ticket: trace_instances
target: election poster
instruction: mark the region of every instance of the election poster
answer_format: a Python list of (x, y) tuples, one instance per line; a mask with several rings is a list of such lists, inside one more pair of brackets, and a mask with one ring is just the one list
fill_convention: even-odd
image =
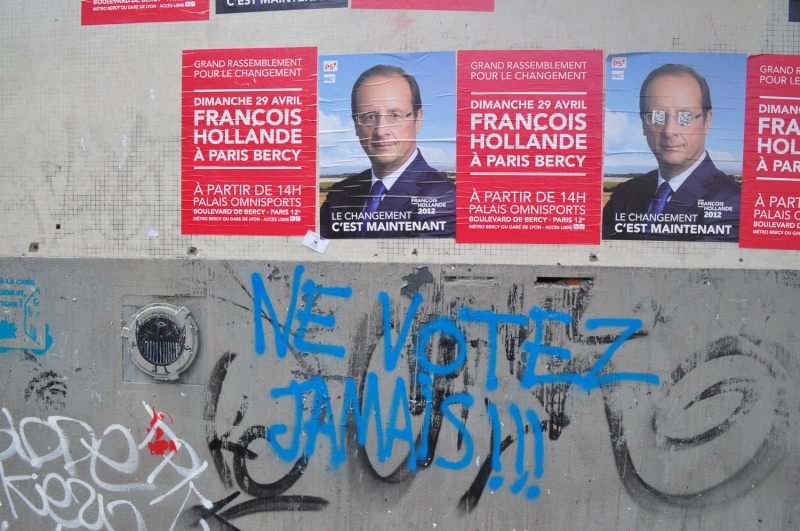
[(351, 7), (354, 9), (396, 9), (419, 10), (438, 10), (461, 11), (472, 11), (493, 12), (495, 0), (394, 0), (390, 1), (384, 0), (351, 0)]
[(348, 0), (216, 0), (216, 14), (244, 13), (249, 12), (273, 11), (307, 9), (348, 8)]
[(320, 234), (325, 238), (454, 238), (456, 229), (455, 202), (455, 164), (456, 152), (455, 129), (456, 102), (455, 52), (430, 53), (343, 55), (319, 56), (319, 92)]
[(90, 25), (119, 24), (136, 23), (190, 21), (209, 21), (209, 0), (81, 0), (81, 25)]
[(317, 93), (315, 48), (275, 48), (271, 49), (235, 49), (189, 50), (183, 52), (182, 147), (182, 234), (190, 234), (301, 236), (315, 228), (316, 198), (316, 113)]
[(606, 101), (602, 236), (606, 239), (713, 242), (738, 242), (740, 226), (743, 133), (744, 123), (746, 58), (743, 54), (632, 53), (609, 55), (606, 66)]
[(603, 57), (601, 51), (458, 51), (458, 74), (457, 243), (597, 244), (600, 240), (600, 199), (602, 144)]
[(800, 55), (758, 55), (749, 57), (747, 63), (747, 90), (742, 207), (742, 220), (740, 247), (770, 249), (800, 250)]

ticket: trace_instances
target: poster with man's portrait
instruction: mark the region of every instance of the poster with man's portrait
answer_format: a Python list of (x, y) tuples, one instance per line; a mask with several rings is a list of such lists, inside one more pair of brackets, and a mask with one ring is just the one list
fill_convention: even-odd
[(742, 54), (633, 53), (609, 55), (606, 66), (606, 96), (603, 217), (603, 239), (738, 242), (740, 220), (743, 127), (744, 123), (746, 56)]
[(454, 51), (400, 54), (334, 55), (319, 57), (319, 112), (320, 234), (326, 238), (447, 238), (455, 236), (456, 87)]

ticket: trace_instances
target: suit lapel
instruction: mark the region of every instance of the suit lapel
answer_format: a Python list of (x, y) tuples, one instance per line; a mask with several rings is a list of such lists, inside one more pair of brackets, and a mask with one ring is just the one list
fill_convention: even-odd
[(346, 202), (347, 208), (354, 211), (358, 211), (362, 210), (371, 188), (371, 172), (368, 171), (364, 177), (359, 176), (359, 179), (354, 182), (346, 189), (347, 197)]
[(388, 192), (381, 203), (379, 210), (384, 211), (412, 211), (410, 206), (411, 198), (418, 195), (420, 188), (418, 182), (418, 174), (425, 171), (420, 152), (417, 154), (413, 161), (400, 176)]
[(691, 211), (697, 208), (697, 200), (703, 197), (707, 194), (709, 181), (710, 169), (714, 167), (707, 156), (703, 161), (684, 182), (675, 193), (665, 208), (665, 212), (674, 213), (683, 213)]

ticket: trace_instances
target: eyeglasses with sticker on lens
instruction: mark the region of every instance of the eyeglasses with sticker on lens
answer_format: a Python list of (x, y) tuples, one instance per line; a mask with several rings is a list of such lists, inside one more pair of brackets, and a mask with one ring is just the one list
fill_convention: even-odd
[(669, 113), (663, 110), (655, 109), (649, 112), (642, 113), (646, 124), (652, 126), (661, 127), (666, 126), (668, 120), (672, 119), (674, 123), (681, 127), (690, 127), (694, 119), (700, 118), (703, 114), (702, 112), (698, 114), (694, 114), (690, 111), (679, 111), (676, 113)]
[(414, 114), (413, 111), (406, 114), (398, 112), (394, 112), (386, 114), (381, 114), (373, 112), (362, 113), (355, 115), (357, 125), (372, 127), (377, 126), (382, 117), (384, 125), (398, 125)]

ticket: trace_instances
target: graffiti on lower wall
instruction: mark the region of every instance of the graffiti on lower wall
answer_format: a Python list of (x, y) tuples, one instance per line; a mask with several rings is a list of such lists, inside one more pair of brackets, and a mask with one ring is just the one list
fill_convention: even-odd
[[(58, 529), (147, 529), (148, 512), (162, 504), (181, 507), (189, 501), (203, 507), (212, 507), (194, 484), (208, 465), (186, 441), (180, 440), (164, 421), (164, 415), (143, 403), (143, 412), (152, 419), (141, 442), (136, 440), (130, 429), (120, 424), (109, 425), (99, 432), (86, 421), (59, 415), (51, 415), (46, 418), (26, 417), (17, 420), (6, 407), (0, 409), (0, 483), (3, 488), (0, 498), (3, 530), (12, 522), (31, 515), (52, 521)], [(146, 493), (149, 502), (141, 507), (126, 497), (126, 493)], [(167, 441), (168, 452), (156, 451), (163, 441)], [(176, 512), (172, 527), (180, 520), (181, 512)]]
[(49, 326), (45, 321), (41, 306), (41, 292), (34, 279), (0, 276), (0, 353), (16, 350), (23, 350), (37, 354), (44, 354), (52, 344), (52, 338), (49, 332)]
[(746, 334), (723, 334), (685, 352), (667, 321), (673, 311), (654, 302), (651, 310), (616, 315), (594, 300), (594, 279), (545, 277), (522, 283), (502, 283), (490, 274), (434, 273), (423, 266), (402, 277), (401, 286), (362, 286), (358, 282), (332, 281), (301, 266), (242, 274), (226, 263), (222, 266), (235, 290), (209, 299), (226, 319), (225, 338), (242, 335), (235, 347), (206, 352), (205, 382), (196, 401), (176, 412), (166, 397), (185, 387), (163, 382), (136, 402), (127, 424), (102, 415), (74, 414), (67, 392), (80, 387), (83, 373), (55, 363), (63, 348), (57, 344), (46, 356), (17, 348), (1, 357), (10, 369), (0, 413), (0, 530), (26, 527), (32, 520), (57, 529), (253, 529), (283, 513), (327, 514), (347, 499), (401, 511), (431, 497), (452, 520), (466, 524), (507, 503), (536, 512), (551, 501), (550, 488), (569, 472), (578, 439), (591, 436), (593, 446), (576, 466), (588, 474), (607, 453), (602, 482), (613, 481), (640, 509), (656, 514), (721, 507), (747, 497), (761, 484), (783, 473), (798, 430), (798, 363), (790, 349)]
[[(791, 430), (796, 429), (796, 414), (800, 400), (796, 384), (792, 384), (779, 358), (788, 360), (790, 355), (775, 345), (765, 345), (751, 338), (727, 336), (710, 343), (705, 351), (695, 353), (675, 367), (658, 399), (642, 401), (642, 405), (625, 411), (618, 405), (634, 400), (630, 395), (625, 399), (626, 390), (618, 387), (606, 395), (605, 405), (618, 474), (625, 487), (638, 503), (651, 508), (664, 506), (701, 507), (734, 499), (750, 491), (770, 475), (786, 455)], [(636, 438), (626, 437), (626, 432), (636, 430)]]
[[(208, 385), (212, 395), (206, 413), (208, 442), (219, 477), (235, 493), (220, 502), (215, 517), (227, 523), (246, 514), (279, 510), (322, 510), (329, 504), (326, 498), (304, 495), (302, 477), (311, 460), (324, 459), (329, 470), (359, 477), (365, 492), (405, 492), (428, 469), (457, 471), (468, 479), (456, 505), (459, 514), (474, 512), (485, 492), (507, 492), (535, 504), (548, 463), (546, 452), (573, 422), (567, 404), (576, 395), (602, 398), (620, 481), (636, 501), (648, 507), (706, 505), (739, 496), (769, 475), (785, 454), (790, 385), (779, 361), (764, 348), (744, 338), (726, 337), (712, 343), (705, 352), (692, 355), (665, 378), (649, 371), (629, 370), (616, 353), (626, 351), (625, 360), (650, 357), (642, 340), (648, 337), (639, 318), (584, 318), (588, 296), (587, 279), (570, 282), (560, 291), (567, 296), (548, 298), (526, 309), (517, 285), (509, 291), (506, 308), (484, 310), (451, 299), (446, 309), (431, 312), (420, 287), (436, 283), (425, 268), (408, 277), (399, 301), (382, 291), (360, 319), (351, 343), (332, 341), (340, 316), (364, 311), (351, 286), (321, 284), (298, 265), (290, 275), (252, 273), (250, 283), (240, 284), (252, 299), (255, 362), (250, 354), (227, 352), (219, 358)], [(250, 396), (241, 395), (232, 422), (220, 422), (217, 406), (238, 363), (250, 369), (288, 359), (297, 364), (287, 382), (264, 389), (255, 400), (267, 400), (274, 414), (258, 418)], [(726, 460), (724, 449), (745, 431), (764, 433), (742, 450), (739, 467), (726, 466), (698, 481), (690, 471), (715, 454)], [(260, 457), (254, 447), (285, 469), (284, 475), (259, 483), (250, 469)], [(665, 460), (675, 459), (675, 451), (689, 455), (683, 476), (665, 472)], [(285, 300), (276, 301), (272, 286), (284, 288)], [(697, 432), (697, 417), (708, 415)], [(637, 408), (620, 407), (630, 398)]]

